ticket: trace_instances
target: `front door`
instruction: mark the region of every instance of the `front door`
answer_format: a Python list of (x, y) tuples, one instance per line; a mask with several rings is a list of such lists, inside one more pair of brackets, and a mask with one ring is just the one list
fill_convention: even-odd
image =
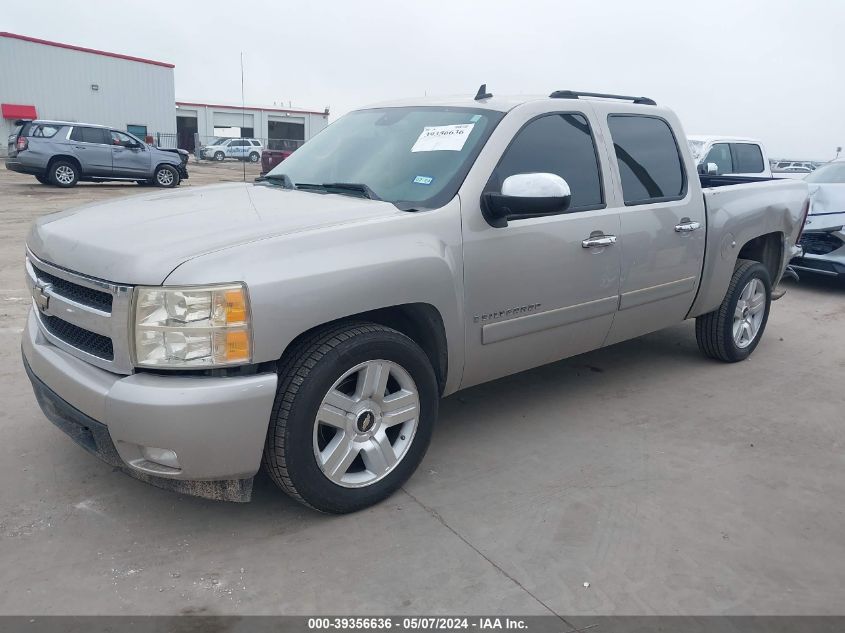
[[(600, 347), (608, 334), (618, 303), (620, 252), (615, 244), (585, 246), (584, 241), (603, 236), (614, 238), (620, 233), (619, 209), (609, 206), (600, 172), (607, 159), (597, 152), (595, 138), (584, 112), (576, 108), (567, 112), (544, 112), (525, 121), (491, 173), (484, 191), (500, 192), (505, 177), (525, 173), (554, 173), (567, 180), (573, 196), (569, 210), (557, 215), (513, 220), (504, 228), (493, 228), (482, 219), (479, 200), (462, 197), (466, 323), (466, 358), (462, 386), (472, 385)], [(510, 132), (498, 130), (500, 138), (507, 138)]]
[(123, 178), (142, 177), (147, 178), (151, 176), (151, 156), (146, 146), (136, 147), (137, 141), (128, 135), (119, 131), (111, 130), (113, 174), (115, 178)]
[[(619, 307), (607, 343), (611, 344), (679, 323), (685, 319), (697, 291), (704, 254), (706, 232), (703, 199), (690, 193), (688, 177), (697, 178), (696, 172), (688, 174), (670, 124), (660, 117), (610, 111), (605, 119), (615, 155), (614, 176), (621, 185), (624, 206), (620, 208), (621, 230), (620, 248), (622, 272)], [(596, 109), (612, 109), (613, 105), (601, 104)]]

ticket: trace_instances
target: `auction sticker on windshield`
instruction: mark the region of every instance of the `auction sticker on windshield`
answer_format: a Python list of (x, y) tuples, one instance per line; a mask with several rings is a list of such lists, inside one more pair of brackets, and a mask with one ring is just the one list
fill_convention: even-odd
[(469, 124), (461, 124), (425, 127), (410, 151), (414, 152), (443, 151), (461, 151), (475, 124)]

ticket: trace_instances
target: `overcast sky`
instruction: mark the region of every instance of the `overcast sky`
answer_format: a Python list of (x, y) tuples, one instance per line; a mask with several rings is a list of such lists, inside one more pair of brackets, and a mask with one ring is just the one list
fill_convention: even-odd
[(174, 63), (177, 99), (240, 103), (239, 54), (244, 54), (246, 103), (259, 105), (286, 104), (314, 109), (330, 106), (332, 117), (369, 102), (420, 95), (473, 94), (482, 81), (498, 94), (546, 94), (558, 88), (649, 96), (677, 110), (688, 133), (740, 135), (762, 138), (773, 157), (831, 159), (837, 145), (845, 145), (845, 3), (840, 0), (703, 0), (697, 3), (681, 0), (432, 0), (405, 2), (391, 0), (249, 1), (104, 1), (28, 0), (25, 9), (2, 12), (0, 30)]

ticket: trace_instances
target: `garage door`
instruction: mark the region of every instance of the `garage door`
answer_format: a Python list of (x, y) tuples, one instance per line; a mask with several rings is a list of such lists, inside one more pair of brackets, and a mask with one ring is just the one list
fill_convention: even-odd
[(213, 127), (219, 127), (254, 128), (253, 119), (253, 114), (215, 112), (213, 115)]

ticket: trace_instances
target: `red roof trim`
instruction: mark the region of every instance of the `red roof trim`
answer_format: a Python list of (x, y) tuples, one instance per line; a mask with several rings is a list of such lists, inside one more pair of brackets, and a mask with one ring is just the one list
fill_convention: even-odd
[(305, 114), (326, 115), (326, 112), (310, 111), (306, 110), (284, 109), (261, 107), (245, 106), (229, 105), (194, 102), (177, 101), (175, 105), (182, 106), (191, 106), (202, 107), (223, 108), (237, 110), (245, 109), (248, 110), (254, 110), (270, 112), (284, 112)]
[(37, 112), (34, 105), (30, 105), (10, 104), (4, 103), (0, 105), (0, 112), (4, 119), (37, 119)]
[(0, 37), (5, 37), (45, 45), (88, 53), (120, 59), (160, 66), (168, 68), (175, 68), (175, 65), (168, 63), (142, 58), (110, 52), (78, 46), (51, 41), (8, 32), (0, 32)]

